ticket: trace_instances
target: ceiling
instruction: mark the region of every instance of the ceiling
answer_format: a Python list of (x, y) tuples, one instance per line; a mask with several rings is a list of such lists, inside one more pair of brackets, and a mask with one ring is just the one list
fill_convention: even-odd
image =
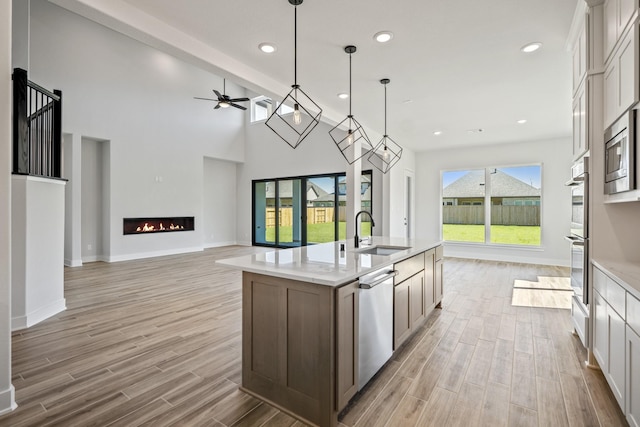
[[(571, 133), (571, 56), (566, 46), (574, 12), (579, 0), (405, 0), (401, 2), (378, 0), (305, 0), (298, 8), (298, 82), (306, 93), (324, 109), (323, 116), (331, 123), (338, 123), (348, 114), (349, 102), (338, 98), (336, 94), (349, 91), (348, 56), (343, 49), (349, 43), (358, 47), (353, 56), (352, 113), (365, 127), (375, 143), (384, 131), (384, 89), (378, 80), (388, 77), (388, 134), (401, 145), (416, 151), (569, 137)], [(199, 52), (217, 52), (221, 76), (260, 93), (285, 96), (293, 80), (293, 6), (284, 0), (110, 0), (50, 0), (63, 6), (76, 3), (75, 11), (90, 17), (87, 6), (101, 7), (102, 22), (117, 29), (115, 21), (127, 19), (129, 28), (138, 27), (137, 37), (147, 43), (139, 28), (164, 28), (163, 35), (174, 53), (182, 37), (203, 48)], [(373, 41), (373, 35), (380, 30), (393, 31), (394, 39), (384, 44)], [(542, 49), (530, 54), (521, 53), (520, 47), (535, 41), (543, 43)], [(269, 56), (257, 49), (261, 41), (274, 43), (278, 50)], [(194, 47), (186, 57), (199, 61)], [(220, 87), (220, 81), (213, 81), (211, 87)]]

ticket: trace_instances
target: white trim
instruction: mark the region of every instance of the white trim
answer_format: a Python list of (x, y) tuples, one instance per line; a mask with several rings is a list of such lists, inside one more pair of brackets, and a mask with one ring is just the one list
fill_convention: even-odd
[(12, 318), (12, 331), (16, 331), (28, 328), (61, 312), (66, 310), (66, 300), (63, 298), (44, 307), (42, 307), (30, 313), (25, 316), (15, 317)]
[(150, 252), (138, 253), (114, 256), (101, 257), (103, 261), (111, 263), (112, 262), (116, 262), (149, 258), (172, 255), (203, 251), (203, 247), (202, 246), (198, 247), (182, 248), (176, 249), (166, 250)]
[(242, 246), (246, 246), (251, 247), (252, 245), (253, 244), (249, 241), (238, 241), (237, 240), (236, 245)]
[(228, 241), (224, 242), (212, 242), (204, 243), (203, 246), (206, 249), (226, 246), (237, 245), (237, 241)]
[(14, 385), (10, 384), (9, 388), (1, 392), (0, 393), (0, 415), (8, 413), (16, 409), (18, 406), (15, 401), (15, 392)]
[(83, 265), (83, 260), (81, 259), (77, 260), (79, 259), (68, 260), (70, 259), (64, 259), (64, 265), (68, 267), (79, 267)]
[(65, 186), (67, 182), (67, 179), (55, 178), (51, 178), (43, 177), (28, 175), (22, 175), (14, 174), (12, 176), (12, 180), (19, 181), (26, 181), (41, 182), (49, 184), (55, 184)]

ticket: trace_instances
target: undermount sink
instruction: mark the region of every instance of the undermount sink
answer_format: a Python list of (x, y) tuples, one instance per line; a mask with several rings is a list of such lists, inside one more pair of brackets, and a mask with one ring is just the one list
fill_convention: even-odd
[(411, 247), (399, 246), (395, 246), (377, 245), (379, 246), (370, 247), (362, 249), (356, 250), (357, 253), (363, 254), (380, 255), (387, 256), (410, 248)]

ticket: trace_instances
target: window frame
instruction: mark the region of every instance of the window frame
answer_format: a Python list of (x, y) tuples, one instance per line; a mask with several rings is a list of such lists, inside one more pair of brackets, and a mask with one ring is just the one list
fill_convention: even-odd
[[(544, 247), (543, 234), (544, 227), (543, 220), (544, 194), (544, 164), (541, 162), (531, 162), (533, 163), (515, 164), (511, 164), (499, 166), (474, 167), (451, 169), (442, 169), (440, 172), (440, 212), (439, 235), (440, 239), (448, 245), (471, 245), (476, 246), (499, 247), (530, 249), (539, 250)], [(537, 206), (540, 210), (539, 226), (540, 230), (539, 245), (532, 245), (511, 243), (495, 242), (491, 242), (491, 228), (492, 224), (491, 219), (492, 198), (491, 189), (491, 174), (497, 170), (519, 168), (524, 168), (526, 167), (538, 167), (540, 176), (540, 194)], [(465, 241), (445, 240), (444, 233), (444, 218), (443, 207), (451, 205), (444, 202), (453, 198), (444, 196), (444, 174), (450, 172), (470, 172), (476, 170), (484, 170), (484, 196), (482, 205), (484, 206), (484, 242), (472, 241)], [(453, 200), (449, 203), (453, 204)]]

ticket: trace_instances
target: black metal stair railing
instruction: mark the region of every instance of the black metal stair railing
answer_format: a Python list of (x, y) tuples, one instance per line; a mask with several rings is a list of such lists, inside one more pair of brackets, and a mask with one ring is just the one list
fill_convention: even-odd
[(62, 93), (58, 90), (50, 91), (28, 80), (26, 70), (15, 68), (13, 75), (13, 174), (31, 175), (55, 178), (61, 178), (62, 154), (62, 131), (61, 127), (62, 109)]

